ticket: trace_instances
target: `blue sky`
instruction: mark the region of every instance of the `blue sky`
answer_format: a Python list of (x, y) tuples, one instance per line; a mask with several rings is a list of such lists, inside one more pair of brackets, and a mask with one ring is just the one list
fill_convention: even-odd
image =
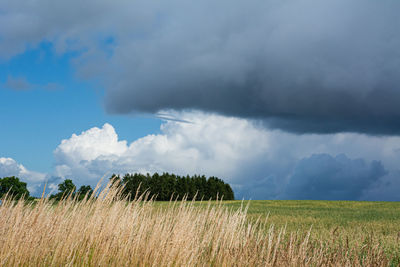
[[(69, 138), (72, 133), (79, 133), (91, 127), (102, 125), (107, 122), (111, 123), (117, 129), (121, 138), (133, 140), (151, 133), (158, 133), (160, 128), (161, 120), (152, 115), (108, 115), (102, 107), (104, 90), (99, 86), (77, 79), (73, 68), (70, 63), (76, 53), (56, 54), (52, 45), (44, 42), (36, 48), (28, 50), (0, 64), (0, 97), (1, 101), (0, 110), (0, 118), (5, 128), (0, 134), (0, 142), (1, 152), (9, 157), (16, 158), (29, 168), (44, 172), (50, 172), (54, 163), (53, 152), (62, 139)], [(32, 88), (25, 90), (15, 90), (6, 86), (6, 82), (9, 77), (25, 79)], [(56, 88), (45, 88), (50, 83)]]
[(31, 193), (37, 195), (46, 182), (52, 190), (63, 179), (72, 179), (76, 185), (90, 184), (94, 187), (101, 177), (110, 173), (145, 172), (173, 172), (181, 175), (194, 174), (217, 176), (231, 184), (238, 198), (257, 199), (323, 199), (400, 201), (400, 108), (400, 66), (399, 1), (331, 0), (317, 2), (312, 0), (257, 1), (232, 2), (228, 0), (189, 2), (183, 0), (127, 1), (89, 0), (84, 2), (76, 0), (57, 2), (47, 0), (25, 3), (6, 0), (0, 2), (0, 119), (2, 127), (0, 134), (0, 177), (15, 175), (27, 182)]

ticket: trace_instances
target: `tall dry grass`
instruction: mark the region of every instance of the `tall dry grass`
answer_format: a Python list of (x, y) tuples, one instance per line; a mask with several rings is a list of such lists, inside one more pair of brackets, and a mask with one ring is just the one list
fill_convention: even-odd
[(310, 233), (286, 233), (285, 228), (275, 229), (264, 218), (251, 223), (247, 219), (247, 208), (243, 207), (239, 210), (229, 210), (221, 205), (210, 204), (206, 207), (196, 207), (190, 202), (172, 202), (166, 207), (156, 207), (153, 202), (144, 200), (143, 196), (132, 202), (127, 202), (122, 198), (118, 187), (108, 186), (95, 198), (89, 198), (79, 202), (69, 198), (55, 204), (44, 197), (36, 204), (27, 204), (22, 201), (16, 202), (5, 198), (0, 208), (0, 266), (63, 266), (67, 265), (80, 266), (387, 266), (390, 262), (389, 256), (385, 254), (380, 245), (372, 240), (360, 240), (359, 245), (349, 245), (345, 241), (325, 240), (318, 241), (310, 239)]

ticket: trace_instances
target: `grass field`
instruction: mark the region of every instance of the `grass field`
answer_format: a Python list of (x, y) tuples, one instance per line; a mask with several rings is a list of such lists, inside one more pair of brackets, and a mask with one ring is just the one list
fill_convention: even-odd
[[(244, 201), (244, 205), (249, 204), (248, 214), (249, 218), (254, 219), (260, 216), (265, 216), (269, 214), (269, 222), (281, 227), (286, 224), (289, 230), (308, 230), (312, 226), (314, 231), (332, 230), (338, 227), (337, 231), (352, 231), (359, 228), (361, 230), (370, 232), (380, 236), (390, 236), (397, 237), (400, 232), (400, 202), (375, 202), (353, 201), (315, 201), (293, 200), (266, 200), (262, 201)], [(238, 208), (242, 205), (241, 201), (229, 201), (224, 205), (234, 208)]]
[[(350, 232), (358, 230), (381, 237), (385, 237), (395, 239), (400, 238), (400, 202), (378, 202), (356, 201), (330, 201), (308, 200), (263, 200), (237, 201), (223, 201), (222, 205), (227, 208), (236, 210), (243, 206), (248, 206), (247, 215), (249, 220), (255, 221), (259, 217), (263, 218), (268, 217), (268, 222), (279, 228), (286, 225), (287, 231), (308, 231), (311, 227), (313, 232), (327, 232), (331, 233), (332, 231), (339, 232), (343, 231)], [(167, 206), (168, 202), (156, 202), (155, 206)], [(200, 206), (204, 206), (208, 204), (207, 202), (201, 203), (194, 204)]]
[[(219, 204), (229, 209), (236, 210), (248, 206), (247, 215), (247, 220), (251, 222), (267, 218), (268, 226), (274, 225), (275, 229), (285, 228), (287, 232), (295, 232), (304, 234), (310, 231), (310, 239), (315, 241), (328, 240), (333, 240), (338, 243), (353, 245), (357, 243), (364, 243), (369, 240), (381, 244), (386, 253), (393, 255), (396, 259), (396, 262), (400, 261), (400, 202), (355, 201), (332, 201), (310, 200), (260, 200), (242, 201), (236, 200), (234, 201), (224, 201)], [(155, 205), (162, 207), (168, 206), (168, 202), (156, 202)], [(208, 202), (200, 203), (196, 202), (195, 206), (207, 206)]]
[(31, 266), (172, 266), (399, 266), (400, 260), (400, 203), (380, 202), (310, 201), (262, 201), (190, 202), (145, 202), (139, 201), (127, 202), (119, 197), (118, 190), (111, 188), (100, 194), (99, 198), (80, 202), (69, 200), (54, 203), (42, 200), (35, 204), (27, 205), (22, 202), (4, 201), (0, 209), (0, 265), (12, 266), (16, 265)]

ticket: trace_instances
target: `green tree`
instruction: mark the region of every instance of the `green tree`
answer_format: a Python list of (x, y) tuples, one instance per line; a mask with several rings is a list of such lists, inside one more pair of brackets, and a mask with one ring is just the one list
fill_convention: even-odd
[(93, 189), (88, 185), (85, 185), (81, 186), (77, 192), (78, 194), (78, 198), (79, 200), (83, 200), (86, 195), (89, 197), (93, 194)]
[(68, 194), (74, 193), (76, 191), (76, 187), (73, 183), (71, 179), (66, 179), (66, 180), (58, 185), (59, 192), (63, 193)]
[(20, 199), (21, 197), (28, 198), (29, 196), (29, 192), (27, 188), (27, 184), (25, 182), (21, 182), (18, 177), (13, 176), (9, 177), (0, 178), (0, 198), (2, 198), (6, 193), (10, 194), (8, 195), (16, 199)]
[(135, 196), (139, 197), (144, 191), (145, 177), (144, 175), (135, 173), (136, 174), (126, 174), (123, 178), (121, 182), (124, 186), (124, 194), (127, 195), (129, 194), (129, 197), (132, 201), (135, 197)]
[(190, 200), (192, 200), (196, 194), (196, 200), (202, 199), (207, 200), (211, 199), (215, 200), (218, 196), (219, 199), (230, 200), (234, 200), (234, 195), (230, 185), (226, 183), (222, 180), (216, 177), (211, 177), (207, 179), (204, 175), (202, 176), (195, 175), (191, 177), (188, 175), (183, 177), (167, 173), (160, 174), (156, 173), (152, 175), (148, 174), (144, 175), (135, 173), (136, 174), (126, 174), (122, 180), (118, 176), (114, 175), (109, 179), (118, 179), (124, 187), (124, 194), (129, 195), (131, 200), (133, 199), (137, 192), (141, 194), (148, 190), (150, 197), (155, 197), (155, 200), (167, 201), (171, 199), (172, 196), (180, 200), (185, 196)]
[(67, 179), (58, 185), (58, 188), (59, 192), (57, 194), (53, 195), (50, 196), (50, 200), (51, 199), (61, 200), (64, 197), (69, 197), (67, 196), (72, 195), (72, 197), (75, 195), (76, 187), (73, 183), (71, 179)]

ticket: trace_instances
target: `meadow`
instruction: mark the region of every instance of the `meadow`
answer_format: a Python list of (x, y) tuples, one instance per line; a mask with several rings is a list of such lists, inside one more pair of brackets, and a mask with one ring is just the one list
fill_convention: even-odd
[[(400, 202), (358, 201), (333, 201), (311, 200), (260, 200), (242, 201), (237, 200), (233, 201), (223, 201), (218, 204), (233, 210), (237, 210), (244, 206), (248, 206), (247, 213), (247, 220), (251, 222), (255, 222), (261, 218), (267, 218), (268, 225), (278, 229), (286, 228), (286, 232), (304, 234), (310, 232), (310, 240), (317, 242), (325, 241), (346, 246), (357, 246), (362, 243), (373, 242), (380, 245), (387, 255), (392, 257), (391, 265), (396, 266), (400, 266)], [(155, 206), (168, 206), (167, 202), (156, 202)], [(193, 205), (200, 206), (205, 206), (209, 203), (199, 203), (197, 202)]]
[(400, 203), (380, 202), (314, 201), (232, 201), (194, 202), (190, 201), (162, 202), (147, 201), (144, 195), (131, 202), (122, 197), (118, 188), (110, 187), (102, 191), (97, 198), (87, 198), (82, 201), (76, 201), (70, 198), (56, 203), (43, 198), (36, 203), (16, 202), (5, 198), (0, 208), (0, 266), (7, 266), (216, 266), (398, 266), (400, 262), (399, 228), (400, 224)]
[(343, 232), (350, 233), (354, 232), (361, 233), (368, 233), (378, 238), (388, 239), (393, 241), (400, 238), (400, 202), (378, 202), (356, 201), (330, 201), (308, 200), (255, 200), (251, 201), (235, 201), (225, 201), (224, 205), (235, 209), (243, 205), (249, 205), (248, 214), (249, 219), (254, 220), (260, 216), (268, 216), (268, 221), (278, 227), (286, 226), (289, 231), (306, 231), (312, 228), (312, 233), (331, 233), (334, 231), (337, 233)]
[[(264, 216), (268, 213), (268, 222), (279, 228), (286, 226), (287, 231), (292, 232), (298, 231), (305, 232), (311, 229), (311, 238), (317, 240), (334, 240), (338, 238), (339, 242), (354, 244), (367, 240), (371, 240), (382, 245), (387, 253), (400, 257), (400, 202), (378, 202), (356, 201), (332, 201), (288, 200), (267, 200), (265, 201), (252, 201), (249, 203), (245, 201), (245, 205), (249, 204), (248, 218), (253, 221), (260, 216)], [(237, 208), (242, 204), (238, 201), (233, 201), (226, 204), (228, 207)]]

